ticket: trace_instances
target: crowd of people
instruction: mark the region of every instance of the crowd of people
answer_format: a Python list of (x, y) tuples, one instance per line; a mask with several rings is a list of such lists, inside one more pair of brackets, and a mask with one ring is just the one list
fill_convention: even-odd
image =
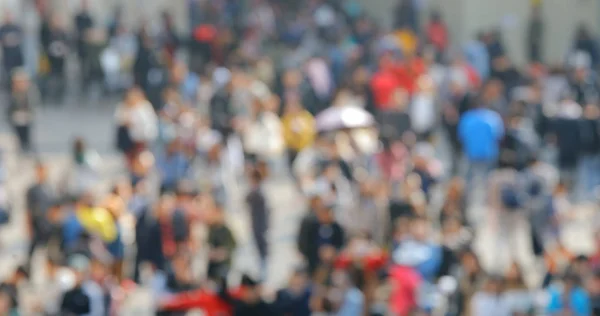
[[(151, 291), (153, 308), (161, 315), (183, 315), (196, 308), (209, 315), (451, 315), (596, 315), (600, 313), (600, 249), (580, 254), (564, 244), (564, 227), (585, 216), (582, 205), (593, 209), (587, 222), (596, 221), (600, 186), (600, 84), (597, 78), (600, 61), (597, 39), (582, 25), (562, 65), (544, 65), (544, 19), (538, 6), (533, 8), (527, 35), (529, 64), (520, 68), (513, 64), (499, 30), (485, 30), (466, 44), (454, 43), (439, 11), (422, 22), (414, 0), (400, 0), (394, 14), (393, 31), (386, 31), (353, 0), (285, 1), (273, 0), (227, 1), (189, 1), (189, 37), (178, 31), (170, 14), (166, 11), (157, 30), (143, 23), (136, 34), (124, 26), (119, 8), (108, 26), (98, 24), (84, 1), (69, 33), (64, 22), (40, 1), (40, 66), (37, 75), (24, 71), (19, 22), (7, 15), (0, 30), (4, 72), (10, 75), (7, 117), (25, 153), (36, 153), (30, 134), (37, 105), (62, 99), (65, 89), (65, 61), (72, 46), (78, 58), (82, 88), (99, 83), (105, 92), (123, 95), (114, 119), (116, 148), (123, 155), (123, 178), (115, 179), (109, 192), (100, 191), (102, 159), (80, 139), (73, 142), (72, 165), (59, 183), (51, 183), (43, 157), (35, 163), (36, 181), (26, 193), (27, 222), (31, 243), (28, 261), (0, 286), (0, 313), (23, 315), (18, 285), (30, 279), (32, 254), (45, 247), (48, 280), (56, 280), (60, 293), (35, 305), (35, 312), (53, 315), (117, 315), (131, 289), (144, 287)], [(262, 284), (273, 270), (268, 261), (274, 251), (269, 233), (276, 210), (268, 188), (289, 182), (299, 194), (288, 198), (289, 205), (306, 205), (305, 216), (297, 221), (297, 251), (301, 264), (289, 260), (289, 285), (273, 291)], [(249, 260), (235, 256), (241, 237), (229, 224), (235, 192), (241, 192), (250, 221), (250, 235), (258, 255), (259, 273), (245, 272), (240, 282), (231, 278), (234, 260)], [(510, 241), (506, 249), (483, 249), (489, 252), (507, 252), (507, 265), (483, 264), (483, 251), (475, 246), (489, 223), (501, 232), (495, 238)], [(535, 263), (526, 262), (512, 249), (525, 247)], [(510, 244), (518, 228), (526, 230), (527, 238), (516, 240), (520, 245)], [(6, 212), (0, 204), (1, 224)], [(600, 233), (593, 237), (600, 247)]]

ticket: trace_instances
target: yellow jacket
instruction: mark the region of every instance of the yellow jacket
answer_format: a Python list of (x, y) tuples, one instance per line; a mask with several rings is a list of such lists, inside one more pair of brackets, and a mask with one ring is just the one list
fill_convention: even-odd
[(308, 111), (304, 110), (300, 112), (292, 114), (285, 114), (282, 119), (283, 131), (283, 137), (288, 148), (299, 151), (311, 145), (315, 139), (316, 133), (315, 121), (312, 115)]
[(93, 208), (88, 208), (82, 209), (77, 212), (77, 217), (87, 232), (97, 235), (105, 242), (109, 243), (115, 241), (117, 238), (117, 227), (114, 219), (111, 213), (104, 208), (95, 207)]

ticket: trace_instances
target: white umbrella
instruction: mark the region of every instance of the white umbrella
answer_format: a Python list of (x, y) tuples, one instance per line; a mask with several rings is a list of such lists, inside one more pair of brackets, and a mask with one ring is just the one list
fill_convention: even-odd
[(341, 129), (349, 129), (370, 127), (375, 125), (375, 120), (372, 115), (365, 110), (361, 108), (349, 106), (343, 106), (339, 107), (332, 107), (317, 115), (316, 120), (316, 126), (319, 131), (331, 131)]

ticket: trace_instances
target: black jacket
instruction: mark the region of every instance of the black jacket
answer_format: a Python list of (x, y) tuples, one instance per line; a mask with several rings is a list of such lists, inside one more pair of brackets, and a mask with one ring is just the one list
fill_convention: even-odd
[(322, 246), (329, 245), (339, 250), (343, 247), (345, 240), (345, 233), (343, 229), (339, 224), (335, 222), (329, 225), (320, 223), (316, 218), (312, 219), (308, 218), (302, 225), (298, 238), (299, 249), (308, 262), (309, 269), (312, 273), (317, 267), (320, 262), (319, 251)]
[(218, 131), (226, 138), (232, 131), (231, 120), (233, 118), (234, 114), (231, 103), (231, 94), (226, 88), (222, 88), (215, 93), (210, 102), (210, 114), (211, 118), (212, 128)]
[(91, 310), (90, 305), (90, 299), (80, 286), (79, 286), (65, 293), (61, 305), (61, 315), (69, 316), (72, 315), (82, 315), (90, 313)]
[(152, 213), (147, 209), (143, 211), (137, 221), (136, 226), (137, 260), (135, 261), (142, 262), (147, 261), (156, 266), (156, 268), (164, 271), (166, 265), (166, 261), (162, 246), (162, 233), (158, 219), (153, 214)]

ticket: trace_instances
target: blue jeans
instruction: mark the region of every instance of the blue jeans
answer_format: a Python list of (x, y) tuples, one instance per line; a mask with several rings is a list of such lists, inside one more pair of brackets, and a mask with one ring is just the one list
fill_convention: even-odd
[(490, 173), (496, 166), (497, 162), (494, 160), (468, 160), (468, 164), (467, 173), (465, 178), (466, 182), (467, 197), (470, 201), (473, 197), (473, 193), (477, 191), (477, 189), (486, 187), (488, 178)]
[(577, 181), (578, 183), (577, 187), (580, 191), (579, 197), (580, 197), (584, 200), (594, 199), (595, 189), (600, 186), (600, 155), (586, 155), (581, 158), (579, 166)]

